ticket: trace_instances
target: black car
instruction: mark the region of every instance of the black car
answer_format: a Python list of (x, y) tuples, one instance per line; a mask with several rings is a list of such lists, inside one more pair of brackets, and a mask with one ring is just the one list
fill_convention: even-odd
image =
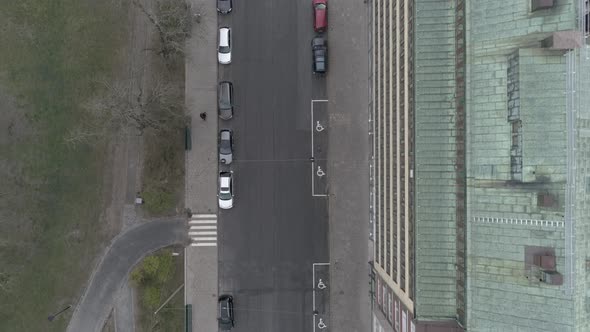
[(230, 120), (233, 116), (233, 86), (231, 82), (225, 81), (221, 81), (223, 82), (219, 82), (218, 89), (218, 101), (219, 117), (224, 120)]
[(316, 37), (312, 40), (311, 47), (312, 45), (313, 61), (313, 73), (325, 73), (327, 70), (327, 45), (326, 40), (322, 37)]
[(221, 295), (218, 300), (219, 314), (218, 318), (219, 328), (223, 331), (231, 330), (234, 325), (233, 301), (233, 297), (230, 295)]
[(217, 0), (217, 10), (219, 13), (226, 14), (230, 13), (232, 9), (232, 0)]

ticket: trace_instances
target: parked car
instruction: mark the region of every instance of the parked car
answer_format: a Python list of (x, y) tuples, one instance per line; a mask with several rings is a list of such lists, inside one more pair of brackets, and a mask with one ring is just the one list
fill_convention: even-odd
[(221, 295), (218, 300), (218, 307), (219, 311), (218, 316), (218, 322), (219, 328), (223, 331), (231, 330), (234, 325), (233, 301), (233, 297), (230, 295)]
[(313, 61), (313, 73), (325, 73), (327, 70), (327, 45), (326, 40), (322, 37), (314, 37), (311, 44), (312, 45)]
[(219, 35), (218, 56), (218, 60), (220, 64), (231, 64), (231, 32), (230, 28), (226, 27), (221, 27), (219, 30)]
[(227, 81), (223, 81), (218, 83), (218, 103), (219, 117), (224, 120), (230, 120), (233, 116), (233, 84)]
[(217, 0), (217, 11), (222, 14), (227, 14), (231, 12), (232, 10), (232, 0)]
[(221, 129), (219, 135), (219, 158), (220, 162), (227, 165), (231, 164), (233, 157), (233, 134), (231, 130), (227, 129)]
[(233, 176), (232, 172), (220, 172), (219, 179), (218, 204), (221, 209), (231, 209), (233, 206)]
[(326, 30), (327, 26), (327, 0), (312, 0), (312, 2), (314, 13), (314, 30), (318, 32), (322, 32)]

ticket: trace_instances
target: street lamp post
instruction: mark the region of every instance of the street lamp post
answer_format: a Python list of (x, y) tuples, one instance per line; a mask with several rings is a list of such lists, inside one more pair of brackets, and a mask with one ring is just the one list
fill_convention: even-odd
[(73, 306), (69, 305), (68, 306), (64, 308), (58, 312), (48, 316), (48, 320), (51, 322), (59, 315), (66, 311), (72, 307)]

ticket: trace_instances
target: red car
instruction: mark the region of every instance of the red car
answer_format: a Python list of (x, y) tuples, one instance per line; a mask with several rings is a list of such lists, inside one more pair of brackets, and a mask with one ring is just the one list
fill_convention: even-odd
[(317, 32), (324, 32), (327, 27), (327, 0), (312, 0), (312, 3), (314, 11), (314, 30)]

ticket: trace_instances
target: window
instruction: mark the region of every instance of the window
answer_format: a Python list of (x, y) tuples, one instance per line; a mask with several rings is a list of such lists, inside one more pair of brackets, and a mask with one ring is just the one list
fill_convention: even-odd
[(399, 301), (396, 300), (395, 303), (395, 307), (394, 320), (395, 322), (394, 327), (396, 331), (399, 331), (399, 305), (400, 307)]
[(381, 291), (381, 280), (379, 279), (377, 279), (377, 299), (378, 305), (381, 305), (382, 302), (381, 301), (382, 296)]
[(407, 319), (406, 312), (404, 311), (402, 311), (402, 332), (407, 332)]
[(391, 292), (389, 292), (388, 295), (388, 304), (387, 308), (388, 314), (388, 319), (391, 323), (392, 321), (392, 299)]

